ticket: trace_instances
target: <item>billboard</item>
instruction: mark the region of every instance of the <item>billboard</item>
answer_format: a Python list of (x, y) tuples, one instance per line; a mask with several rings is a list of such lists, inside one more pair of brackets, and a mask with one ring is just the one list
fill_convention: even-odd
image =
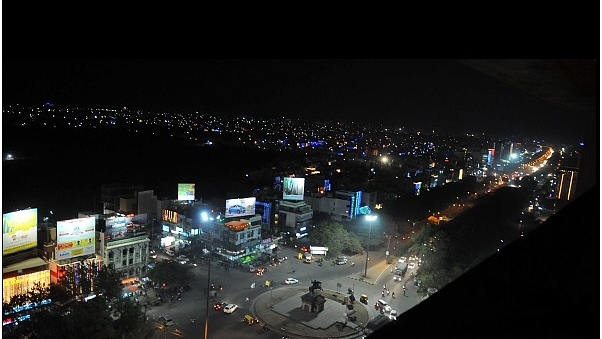
[(57, 248), (56, 259), (65, 259), (83, 255), (87, 255), (95, 253), (95, 217), (88, 217), (59, 221), (57, 221)]
[(37, 208), (30, 209), (7, 213), (3, 214), (3, 244), (2, 242), (3, 255), (13, 254), (21, 251), (37, 247)]
[(114, 239), (126, 237), (130, 235), (135, 235), (139, 232), (145, 231), (148, 220), (147, 214), (136, 214), (138, 215), (118, 216), (112, 216), (105, 219), (106, 228), (105, 233), (106, 239)]
[(177, 200), (195, 200), (195, 184), (193, 183), (178, 183)]
[(255, 215), (255, 209), (256, 197), (249, 197), (247, 198), (227, 199), (226, 202), (225, 214), (225, 218), (238, 217), (242, 216)]
[(283, 182), (283, 200), (304, 200), (304, 188), (305, 178), (298, 178), (284, 177)]

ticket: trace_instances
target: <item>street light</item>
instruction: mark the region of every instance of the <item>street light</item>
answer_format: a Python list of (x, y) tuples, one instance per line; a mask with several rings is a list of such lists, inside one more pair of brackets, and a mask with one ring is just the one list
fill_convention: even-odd
[(370, 237), (372, 222), (377, 219), (377, 216), (375, 215), (366, 215), (366, 219), (369, 223), (369, 229), (367, 246), (366, 251), (366, 257), (365, 270), (364, 277), (367, 277), (367, 269), (369, 257), (368, 255), (369, 249)]

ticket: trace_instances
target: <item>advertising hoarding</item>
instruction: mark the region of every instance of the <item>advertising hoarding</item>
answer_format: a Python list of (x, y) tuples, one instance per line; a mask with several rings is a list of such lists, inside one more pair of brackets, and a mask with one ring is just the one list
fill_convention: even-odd
[(3, 214), (3, 244), (2, 242), (3, 255), (11, 254), (37, 247), (37, 208), (33, 209), (30, 209), (7, 213)]
[(178, 190), (177, 192), (178, 200), (195, 200), (195, 184), (193, 183), (178, 183)]
[(226, 199), (225, 218), (255, 215), (255, 209), (256, 197), (247, 197), (249, 198)]
[(304, 188), (305, 178), (299, 178), (283, 177), (283, 200), (304, 200)]
[(95, 251), (95, 217), (88, 217), (59, 221), (57, 221), (57, 251), (56, 255), (57, 259), (65, 259), (85, 255), (93, 254)]
[(123, 216), (114, 216), (108, 217), (105, 221), (106, 226), (105, 235), (108, 239), (116, 239), (128, 236), (129, 235), (134, 235), (145, 230), (148, 219), (148, 217), (146, 213), (142, 214)]

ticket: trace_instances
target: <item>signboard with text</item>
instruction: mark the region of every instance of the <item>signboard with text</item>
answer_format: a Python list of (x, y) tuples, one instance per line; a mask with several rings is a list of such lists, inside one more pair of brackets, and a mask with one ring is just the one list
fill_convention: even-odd
[(37, 247), (37, 208), (30, 209), (7, 213), (3, 214), (3, 241), (2, 245), (3, 255), (13, 254), (25, 250)]
[(57, 221), (57, 251), (56, 255), (57, 259), (65, 259), (85, 255), (93, 254), (95, 251), (95, 217), (89, 217), (87, 218), (81, 218), (59, 221)]

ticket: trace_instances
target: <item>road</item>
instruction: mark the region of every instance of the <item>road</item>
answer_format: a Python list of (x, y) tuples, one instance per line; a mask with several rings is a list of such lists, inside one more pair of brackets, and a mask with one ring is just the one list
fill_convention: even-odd
[[(268, 271), (261, 276), (239, 269), (225, 270), (214, 261), (210, 273), (210, 281), (216, 286), (222, 285), (224, 289), (219, 293), (215, 300), (238, 304), (240, 308), (230, 315), (213, 309), (213, 301), (209, 302), (208, 338), (244, 338), (280, 339), (283, 335), (270, 331), (263, 331), (260, 326), (249, 326), (242, 321), (245, 314), (250, 314), (251, 303), (256, 296), (271, 291), (265, 285), (266, 280), (274, 280), (275, 288), (286, 286), (283, 281), (288, 277), (298, 278), (300, 286), (310, 286), (313, 280), (320, 280), (324, 289), (346, 292), (348, 288), (354, 289), (356, 298), (365, 293), (369, 299), (368, 305), (373, 317), (380, 313), (372, 306), (379, 299), (384, 299), (401, 314), (420, 302), (421, 298), (416, 292), (416, 288), (410, 279), (410, 271), (403, 282), (393, 282), (392, 265), (386, 263), (384, 250), (371, 252), (367, 278), (363, 277), (365, 266), (365, 255), (350, 256), (346, 265), (336, 265), (331, 261), (325, 261), (321, 267), (315, 262), (307, 264), (298, 259), (294, 249), (284, 247), (279, 255), (289, 257), (279, 266), (268, 266)], [(190, 291), (184, 292), (182, 301), (166, 302), (148, 309), (146, 313), (149, 319), (146, 330), (140, 333), (139, 338), (204, 338), (207, 300), (204, 294), (207, 284), (208, 265), (204, 264), (192, 268), (195, 277)], [(163, 315), (173, 319), (174, 325), (164, 329), (154, 320)], [(388, 296), (381, 297), (381, 293), (385, 284), (397, 297)], [(402, 287), (405, 282), (407, 289), (404, 297)], [(251, 288), (252, 283), (256, 284), (256, 288)], [(195, 322), (191, 323), (191, 318), (195, 318)]]

